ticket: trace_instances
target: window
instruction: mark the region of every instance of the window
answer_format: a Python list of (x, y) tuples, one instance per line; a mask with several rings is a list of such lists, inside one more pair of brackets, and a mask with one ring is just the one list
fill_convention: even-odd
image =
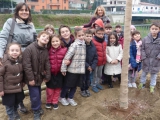
[(116, 4), (116, 1), (114, 1), (114, 4)]
[(64, 0), (64, 3), (66, 3), (66, 0)]
[(59, 10), (59, 6), (57, 6), (57, 10)]
[(59, 0), (57, 0), (57, 3), (59, 3)]
[(66, 7), (64, 7), (64, 10), (66, 10)]
[(44, 9), (44, 6), (42, 6), (42, 9)]
[(157, 10), (157, 7), (154, 8)]
[(31, 10), (34, 10), (35, 8), (35, 6), (31, 6)]
[(50, 3), (52, 3), (52, 0), (50, 0)]
[(153, 7), (150, 8), (153, 9)]
[(148, 7), (145, 8), (148, 9)]
[(44, 0), (41, 1), (44, 3)]
[(112, 1), (110, 1), (110, 4), (112, 4)]

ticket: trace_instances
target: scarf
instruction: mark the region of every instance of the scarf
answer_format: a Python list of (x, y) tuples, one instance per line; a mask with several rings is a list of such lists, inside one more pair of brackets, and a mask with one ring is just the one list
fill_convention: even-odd
[(105, 37), (101, 38), (100, 38), (96, 36), (94, 36), (94, 39), (98, 42), (103, 43), (105, 39), (103, 38)]

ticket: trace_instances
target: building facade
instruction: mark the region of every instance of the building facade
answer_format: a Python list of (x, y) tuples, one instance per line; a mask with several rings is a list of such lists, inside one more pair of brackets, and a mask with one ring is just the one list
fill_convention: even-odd
[(32, 10), (39, 12), (41, 11), (39, 10), (68, 10), (69, 4), (68, 5), (68, 0), (26, 0), (26, 2)]

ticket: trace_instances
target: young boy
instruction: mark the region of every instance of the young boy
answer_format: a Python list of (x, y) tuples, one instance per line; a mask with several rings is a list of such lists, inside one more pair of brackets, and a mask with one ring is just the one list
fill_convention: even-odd
[(141, 54), (142, 66), (142, 71), (143, 69), (140, 80), (139, 89), (142, 89), (144, 86), (146, 82), (146, 77), (149, 72), (151, 76), (150, 79), (151, 79), (150, 84), (150, 92), (152, 93), (154, 92), (154, 88), (156, 84), (157, 74), (159, 72), (160, 68), (160, 38), (158, 38), (159, 26), (157, 23), (153, 23), (152, 25), (151, 23), (150, 29), (150, 33), (143, 39), (142, 40), (142, 50)]
[(34, 115), (34, 120), (40, 120), (40, 115), (43, 114), (43, 110), (41, 108), (41, 85), (43, 81), (46, 82), (50, 80), (50, 75), (51, 77), (50, 70), (50, 65), (48, 55), (48, 51), (46, 47), (46, 46), (49, 41), (50, 37), (49, 38), (50, 34), (48, 32), (44, 31), (43, 31), (41, 32), (40, 32), (37, 38), (37, 41), (34, 42), (27, 47), (23, 53), (23, 66), (25, 74), (25, 81), (28, 86), (31, 103), (31, 107), (33, 111)]
[(109, 24), (107, 24), (103, 27), (105, 28), (105, 33), (104, 38), (105, 36), (105, 40), (108, 44), (108, 36), (112, 31), (112, 26)]
[(96, 28), (95, 32), (95, 36), (92, 38), (92, 42), (93, 42), (96, 48), (98, 57), (98, 62), (96, 67), (94, 71), (93, 72), (93, 81), (91, 81), (92, 90), (97, 93), (98, 92), (100, 91), (98, 89), (102, 90), (103, 88), (100, 84), (99, 85), (100, 81), (102, 74), (102, 69), (103, 67), (106, 63), (106, 48), (107, 44), (104, 39), (104, 33), (105, 33), (103, 28)]
[(89, 97), (90, 95), (90, 93), (88, 89), (90, 84), (90, 76), (91, 74), (89, 73), (92, 73), (96, 67), (97, 65), (98, 58), (96, 49), (94, 45), (91, 40), (92, 40), (93, 35), (91, 31), (91, 29), (90, 31), (89, 29), (85, 31), (85, 35), (86, 51), (86, 62), (85, 64), (86, 70), (85, 74), (83, 78), (83, 81), (81, 89), (81, 95), (84, 97)]
[(47, 31), (50, 35), (54, 35), (55, 33), (54, 26), (50, 24), (47, 24), (44, 29), (44, 31)]

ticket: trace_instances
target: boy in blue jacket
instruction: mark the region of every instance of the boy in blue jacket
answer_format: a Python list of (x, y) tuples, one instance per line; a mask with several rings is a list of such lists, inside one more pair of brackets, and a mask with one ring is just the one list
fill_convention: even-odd
[(85, 31), (85, 35), (86, 51), (86, 64), (85, 62), (86, 71), (83, 77), (83, 81), (81, 89), (81, 95), (84, 97), (89, 97), (90, 95), (90, 93), (88, 89), (90, 84), (90, 76), (93, 70), (96, 68), (97, 64), (98, 58), (95, 46), (94, 45), (91, 40), (92, 40), (93, 35), (91, 31), (91, 29), (90, 31), (89, 29)]

